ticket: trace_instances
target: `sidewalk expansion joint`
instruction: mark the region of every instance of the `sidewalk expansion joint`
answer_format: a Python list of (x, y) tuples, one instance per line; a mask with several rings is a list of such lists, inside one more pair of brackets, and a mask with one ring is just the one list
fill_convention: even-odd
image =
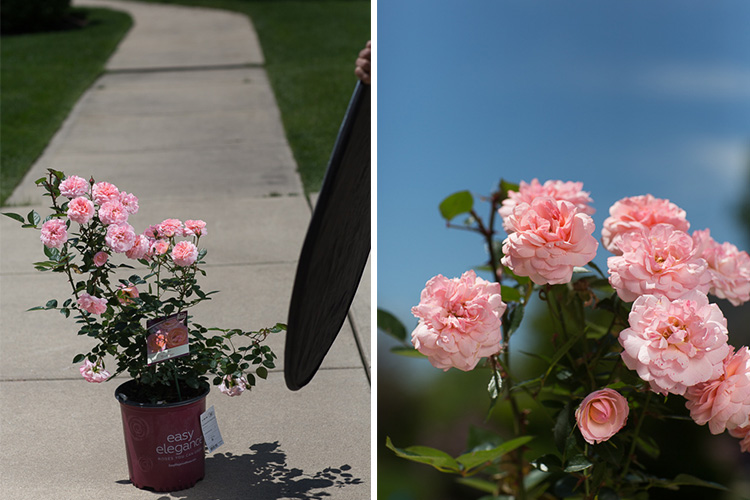
[(156, 67), (105, 69), (104, 74), (110, 75), (113, 74), (129, 74), (175, 72), (210, 71), (216, 71), (235, 70), (253, 68), (262, 68), (266, 65), (262, 63), (240, 63), (236, 64), (197, 65), (185, 66), (174, 66)]

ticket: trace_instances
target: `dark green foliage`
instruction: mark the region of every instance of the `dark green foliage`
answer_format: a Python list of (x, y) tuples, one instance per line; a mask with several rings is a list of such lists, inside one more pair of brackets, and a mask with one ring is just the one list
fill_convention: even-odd
[(59, 29), (67, 26), (71, 0), (3, 0), (0, 4), (0, 30), (3, 34), (16, 33), (26, 33)]

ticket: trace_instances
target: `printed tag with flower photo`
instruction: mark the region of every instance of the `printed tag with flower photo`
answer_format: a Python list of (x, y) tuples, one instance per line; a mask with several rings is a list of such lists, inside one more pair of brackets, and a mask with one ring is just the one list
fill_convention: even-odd
[(177, 357), (187, 355), (189, 351), (187, 320), (187, 312), (184, 311), (177, 314), (170, 316), (153, 320), (147, 322), (148, 335), (147, 342), (147, 364), (149, 365)]

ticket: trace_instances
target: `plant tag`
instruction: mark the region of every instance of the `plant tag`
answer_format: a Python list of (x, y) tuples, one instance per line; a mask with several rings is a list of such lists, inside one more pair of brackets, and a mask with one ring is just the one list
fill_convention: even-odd
[(174, 315), (149, 321), (147, 323), (148, 334), (147, 341), (147, 364), (149, 365), (176, 357), (187, 355), (189, 351), (187, 320), (187, 312), (183, 311)]
[(205, 443), (208, 449), (209, 454), (224, 444), (218, 425), (215, 413), (214, 406), (212, 406), (200, 416), (201, 425)]

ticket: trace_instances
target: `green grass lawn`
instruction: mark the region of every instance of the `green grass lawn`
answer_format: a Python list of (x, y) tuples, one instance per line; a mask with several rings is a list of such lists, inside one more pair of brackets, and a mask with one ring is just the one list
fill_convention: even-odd
[(279, 105), (286, 133), (297, 162), (306, 192), (319, 191), (338, 130), (357, 80), (354, 74), (354, 64), (358, 53), (370, 38), (370, 1), (351, 0), (140, 0), (150, 2), (219, 8), (243, 13), (251, 18), (260, 39), (266, 61), (266, 68)]
[(132, 23), (129, 15), (104, 9), (75, 9), (87, 14), (88, 23), (84, 28), (43, 33), (3, 36), (1, 41), (0, 98), (0, 206), (4, 203), (15, 187), (41, 153), (81, 95), (102, 72), (107, 60)]
[[(370, 2), (358, 0), (276, 0), (144, 0), (153, 2), (210, 7), (236, 11), (250, 16), (257, 31), (264, 51), (266, 66), (281, 112), (285, 129), (307, 192), (319, 190), (337, 133), (356, 81), (353, 72), (356, 56), (370, 37)], [(131, 24), (127, 15), (100, 9), (88, 9), (90, 23), (85, 29), (2, 37), (1, 108), (0, 205), (4, 202), (42, 151), (82, 93), (101, 73), (106, 60)]]

